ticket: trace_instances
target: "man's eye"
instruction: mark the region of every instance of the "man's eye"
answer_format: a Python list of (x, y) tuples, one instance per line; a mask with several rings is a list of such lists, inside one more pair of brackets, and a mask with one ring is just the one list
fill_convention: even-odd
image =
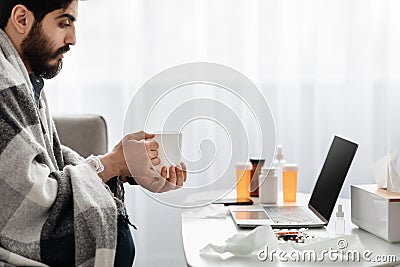
[(66, 28), (70, 26), (72, 26), (68, 23), (60, 23), (60, 27), (62, 28)]

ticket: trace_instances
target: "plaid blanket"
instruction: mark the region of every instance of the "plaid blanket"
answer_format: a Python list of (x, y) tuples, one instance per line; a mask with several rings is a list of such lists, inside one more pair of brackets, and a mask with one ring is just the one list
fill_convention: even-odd
[(29, 266), (44, 266), (48, 265), (67, 266), (113, 266), (115, 254), (117, 227), (117, 215), (115, 202), (97, 174), (79, 155), (70, 149), (61, 145), (53, 122), (48, 110), (45, 95), (42, 91), (40, 110), (35, 106), (32, 87), (26, 68), (9, 38), (4, 32), (0, 29), (0, 204), (0, 266), (20, 265)]

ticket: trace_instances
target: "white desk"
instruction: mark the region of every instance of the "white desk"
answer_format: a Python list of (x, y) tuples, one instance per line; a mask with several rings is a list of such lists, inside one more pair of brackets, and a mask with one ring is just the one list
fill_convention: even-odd
[[(187, 265), (195, 267), (202, 266), (236, 266), (240, 267), (249, 266), (289, 266), (297, 265), (310, 266), (308, 265), (318, 266), (322, 263), (316, 263), (304, 262), (306, 263), (292, 262), (286, 263), (275, 260), (273, 262), (267, 261), (263, 262), (258, 260), (256, 255), (245, 257), (236, 257), (231, 255), (227, 255), (205, 256), (200, 256), (199, 251), (210, 243), (220, 244), (236, 233), (241, 232), (248, 232), (252, 230), (237, 228), (230, 216), (219, 219), (203, 219), (195, 216), (195, 212), (191, 209), (182, 211), (182, 234), (183, 244)], [(396, 255), (396, 263), (385, 263), (385, 264), (373, 262), (368, 263), (364, 262), (357, 265), (360, 266), (375, 266), (379, 265), (386, 266), (395, 266), (400, 264), (400, 243), (391, 244), (380, 238), (360, 229), (351, 223), (350, 200), (346, 199), (339, 199), (337, 204), (343, 204), (345, 215), (346, 231), (346, 235), (357, 235), (365, 247), (373, 252), (373, 255)], [(314, 234), (317, 236), (334, 236), (335, 231), (334, 226), (335, 214), (333, 214), (327, 228), (310, 230), (310, 234)], [(297, 205), (308, 202), (309, 194), (298, 194), (298, 198)], [(322, 265), (346, 265), (346, 263), (340, 262), (335, 263), (328, 261)], [(356, 262), (350, 262), (346, 266), (355, 266)]]

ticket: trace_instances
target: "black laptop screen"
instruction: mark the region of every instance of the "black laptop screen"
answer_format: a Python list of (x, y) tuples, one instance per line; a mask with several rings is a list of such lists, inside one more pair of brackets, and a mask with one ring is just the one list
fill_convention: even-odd
[(335, 136), (332, 143), (316, 184), (309, 203), (310, 207), (315, 210), (328, 221), (329, 221), (331, 215), (345, 179), (357, 149), (358, 145), (342, 138)]

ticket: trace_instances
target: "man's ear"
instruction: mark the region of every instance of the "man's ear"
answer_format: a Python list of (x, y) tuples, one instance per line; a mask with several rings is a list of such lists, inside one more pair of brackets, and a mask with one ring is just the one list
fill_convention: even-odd
[(20, 33), (21, 34), (25, 34), (29, 32), (32, 26), (34, 21), (34, 14), (23, 5), (20, 4), (15, 6), (12, 10), (11, 15), (9, 21), (14, 27), (16, 32)]

